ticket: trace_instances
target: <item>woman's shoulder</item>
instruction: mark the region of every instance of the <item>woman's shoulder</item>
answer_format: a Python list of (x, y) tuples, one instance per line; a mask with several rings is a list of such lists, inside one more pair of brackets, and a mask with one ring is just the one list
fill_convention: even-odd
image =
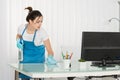
[(22, 34), (22, 33), (25, 28), (27, 24), (20, 24), (22, 25), (18, 26), (18, 31), (17, 29), (18, 33), (18, 34)]
[(40, 33), (45, 34), (47, 33), (45, 29), (41, 27), (38, 31), (38, 33), (42, 34)]
[(47, 39), (48, 38), (48, 34), (45, 29), (41, 27), (38, 31), (38, 37), (39, 35), (41, 39), (42, 38), (43, 41)]

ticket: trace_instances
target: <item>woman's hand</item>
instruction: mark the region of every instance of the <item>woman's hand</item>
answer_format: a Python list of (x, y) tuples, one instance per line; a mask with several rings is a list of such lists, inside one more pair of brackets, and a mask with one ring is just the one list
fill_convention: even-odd
[(19, 38), (18, 37), (16, 44), (17, 42), (17, 48), (21, 49), (22, 51), (23, 49), (23, 40)]
[(54, 54), (52, 49), (51, 46), (49, 39), (48, 39), (44, 41), (44, 43), (48, 53), (47, 64), (55, 65), (57, 62), (53, 57), (53, 53)]
[(53, 58), (53, 56), (52, 55), (48, 55), (47, 62), (47, 64), (54, 65), (58, 62)]

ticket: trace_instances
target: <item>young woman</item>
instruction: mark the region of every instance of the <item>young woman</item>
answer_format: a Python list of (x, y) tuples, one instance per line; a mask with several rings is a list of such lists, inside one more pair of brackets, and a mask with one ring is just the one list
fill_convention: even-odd
[[(26, 7), (28, 8), (24, 8), (30, 11), (29, 12), (26, 18), (27, 24), (22, 25), (18, 28), (18, 32), (16, 37), (17, 39), (17, 47), (23, 51), (23, 60), (19, 62), (22, 63), (44, 63), (45, 61), (45, 47), (48, 53), (47, 63), (50, 64), (56, 64), (56, 60), (53, 57), (54, 54), (52, 49), (51, 46), (50, 41), (46, 32), (42, 27), (43, 17), (40, 11), (36, 10), (32, 10), (32, 7)], [(20, 73), (19, 77), (23, 79), (21, 80), (28, 80), (31, 78), (27, 76)]]

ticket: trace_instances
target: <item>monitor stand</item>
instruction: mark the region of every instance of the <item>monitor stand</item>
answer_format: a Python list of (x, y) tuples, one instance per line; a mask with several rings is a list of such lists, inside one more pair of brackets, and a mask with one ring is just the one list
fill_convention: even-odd
[(103, 68), (105, 66), (107, 66), (107, 64), (105, 59), (102, 59), (102, 64)]

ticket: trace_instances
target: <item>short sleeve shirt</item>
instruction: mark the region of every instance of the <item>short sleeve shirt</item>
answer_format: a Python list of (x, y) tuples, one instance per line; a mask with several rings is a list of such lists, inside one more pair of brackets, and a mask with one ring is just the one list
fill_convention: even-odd
[[(39, 27), (41, 28), (37, 30), (34, 42), (36, 46), (43, 45), (43, 41), (47, 40), (48, 39), (48, 35), (46, 31), (41, 27)], [(24, 30), (27, 25), (28, 24), (23, 24), (19, 26), (18, 29), (17, 33), (20, 35), (22, 35), (23, 40), (28, 41), (33, 41), (33, 38), (34, 34), (28, 34), (26, 31), (26, 29), (23, 35), (22, 34)]]

